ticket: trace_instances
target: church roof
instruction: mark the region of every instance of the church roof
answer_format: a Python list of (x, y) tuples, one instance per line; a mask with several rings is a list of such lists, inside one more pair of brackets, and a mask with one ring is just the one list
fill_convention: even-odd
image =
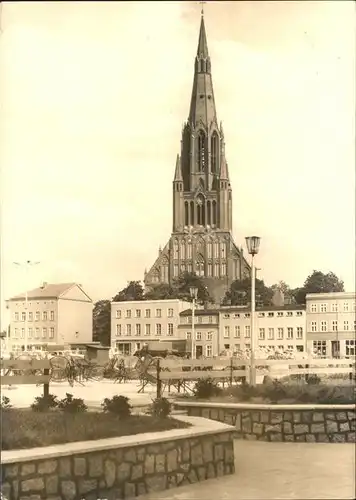
[(197, 56), (200, 57), (206, 58), (209, 56), (208, 49), (206, 33), (204, 20), (204, 16), (202, 14), (201, 19), (201, 21), (200, 28), (198, 46), (197, 51)]
[(181, 164), (179, 155), (177, 153), (176, 166), (174, 180), (175, 181), (183, 181), (183, 179), (181, 169)]

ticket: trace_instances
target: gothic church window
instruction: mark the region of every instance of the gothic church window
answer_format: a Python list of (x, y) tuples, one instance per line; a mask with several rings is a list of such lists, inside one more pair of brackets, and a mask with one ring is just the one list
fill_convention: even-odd
[(214, 242), (214, 258), (219, 258), (219, 242), (215, 241), (217, 242)]
[(208, 257), (208, 258), (212, 258), (212, 243), (210, 240), (207, 245)]
[(212, 264), (210, 263), (208, 263), (208, 277), (211, 277), (212, 275)]
[(181, 259), (185, 259), (186, 257), (186, 248), (185, 241), (181, 241), (180, 245), (181, 247), (180, 251), (181, 257)]
[(222, 242), (221, 245), (221, 257), (224, 258), (226, 257), (226, 243)]
[(173, 268), (174, 277), (178, 277), (179, 273), (179, 270), (178, 265), (175, 264)]
[(212, 224), (215, 225), (216, 225), (217, 215), (217, 209), (216, 211), (217, 205), (215, 200), (213, 200), (212, 205)]
[(187, 200), (184, 205), (185, 211), (185, 225), (188, 226), (189, 224), (189, 206)]
[(200, 194), (197, 198), (197, 224), (205, 226), (205, 200), (203, 196), (203, 195)]
[(219, 263), (215, 263), (214, 268), (214, 277), (218, 278), (220, 276), (219, 271)]
[(166, 258), (162, 260), (161, 269), (161, 282), (166, 283), (168, 283), (168, 261)]
[(226, 264), (224, 263), (222, 263), (221, 268), (221, 276), (226, 276)]
[(203, 131), (199, 131), (198, 138), (198, 171), (200, 172), (204, 172), (205, 170), (205, 162), (206, 160), (205, 155), (206, 157), (205, 150), (205, 135)]
[(207, 201), (207, 224), (210, 225), (211, 225), (211, 202), (209, 201)]
[(189, 240), (187, 246), (187, 257), (188, 259), (192, 259), (192, 244)]
[(179, 250), (178, 241), (176, 240), (174, 240), (173, 251), (174, 249), (174, 259), (178, 259), (179, 255)]
[(215, 174), (218, 170), (219, 147), (219, 140), (218, 136), (216, 132), (214, 132), (211, 138), (211, 172)]
[(192, 200), (190, 203), (190, 225), (194, 226), (195, 225), (194, 216), (194, 203)]
[(204, 259), (202, 255), (200, 253), (197, 258), (196, 265), (196, 272), (197, 276), (204, 276)]

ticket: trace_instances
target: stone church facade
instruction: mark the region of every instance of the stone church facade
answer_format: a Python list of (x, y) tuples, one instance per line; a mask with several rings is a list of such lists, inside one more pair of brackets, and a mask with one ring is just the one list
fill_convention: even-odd
[(216, 304), (220, 302), (233, 281), (250, 275), (250, 266), (244, 257), (242, 249), (235, 244), (232, 234), (232, 190), (230, 182), (228, 166), (225, 155), (225, 144), (222, 124), (218, 125), (213, 89), (210, 58), (208, 50), (204, 19), (202, 14), (199, 36), (198, 47), (195, 62), (193, 87), (188, 120), (183, 126), (180, 155), (177, 155), (173, 187), (173, 224), (171, 237), (164, 248), (160, 249), (156, 260), (150, 270), (145, 273), (144, 282), (147, 290), (162, 283), (170, 284), (184, 272), (193, 272), (203, 279)]

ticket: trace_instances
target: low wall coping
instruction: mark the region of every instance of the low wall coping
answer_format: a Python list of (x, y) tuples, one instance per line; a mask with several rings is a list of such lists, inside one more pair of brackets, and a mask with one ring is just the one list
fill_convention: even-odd
[(152, 432), (133, 435), (86, 441), (68, 443), (28, 449), (10, 450), (1, 451), (1, 464), (5, 465), (15, 463), (56, 458), (63, 456), (130, 447), (143, 446), (150, 444), (156, 444), (169, 441), (198, 437), (204, 435), (217, 434), (235, 431), (234, 427), (223, 423), (199, 417), (195, 417), (182, 415), (176, 415), (173, 419), (192, 424), (190, 428), (175, 429), (159, 432)]
[(176, 401), (173, 406), (186, 407), (217, 408), (230, 409), (262, 410), (283, 411), (313, 410), (317, 411), (319, 410), (356, 411), (356, 404), (329, 404), (331, 405), (323, 404), (259, 404), (237, 403), (213, 402), (198, 402), (200, 401), (192, 402)]

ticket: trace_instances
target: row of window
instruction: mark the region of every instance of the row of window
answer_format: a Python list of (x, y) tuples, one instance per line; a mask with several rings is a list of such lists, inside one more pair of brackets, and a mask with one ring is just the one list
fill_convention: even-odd
[[(28, 328), (28, 338), (40, 338), (41, 329), (39, 328)], [(50, 339), (54, 338), (54, 327), (48, 328), (44, 327), (43, 329), (42, 327), (42, 338), (47, 338), (47, 335)], [(20, 329), (16, 328), (13, 330), (13, 334), (12, 337), (14, 338), (18, 338), (24, 339), (25, 337), (25, 328), (21, 328), (20, 332), (19, 330)], [(19, 338), (19, 333), (20, 333), (20, 337)]]
[[(125, 325), (117, 324), (116, 327), (116, 336), (120, 336), (124, 335), (129, 336), (133, 335), (137, 336), (141, 336), (143, 333), (142, 324), (136, 324), (135, 326), (134, 333), (132, 326), (134, 325), (129, 324)], [(144, 335), (150, 335), (154, 334), (158, 336), (164, 334), (161, 323), (155, 324), (155, 329), (151, 328), (152, 324), (145, 324)], [(173, 323), (168, 323), (167, 332), (167, 336), (173, 336), (174, 331), (174, 327)], [(126, 329), (123, 328), (126, 327)]]
[[(287, 327), (287, 337), (285, 338), (292, 340), (294, 337), (294, 327)], [(268, 328), (268, 333), (267, 340), (274, 340), (275, 336), (275, 328)], [(281, 341), (284, 337), (284, 328), (280, 326), (277, 330), (277, 339)], [(241, 328), (238, 324), (234, 328), (234, 338), (241, 338)], [(296, 327), (296, 339), (303, 339), (303, 327)], [(259, 340), (266, 340), (266, 328), (259, 328)], [(224, 338), (230, 338), (230, 326), (224, 326)], [(250, 338), (250, 326), (246, 324), (245, 329), (245, 338)]]
[[(293, 317), (295, 312), (295, 316), (301, 316), (303, 315), (303, 311), (286, 311), (288, 312), (281, 311), (276, 312), (278, 313), (272, 312), (257, 312), (257, 314), (258, 318), (269, 317), (282, 317), (285, 315), (288, 317)], [(223, 316), (224, 319), (228, 319), (232, 316), (235, 320), (236, 319), (243, 317), (248, 318), (250, 317), (250, 313), (243, 313), (245, 314), (237, 313), (232, 314), (234, 315), (228, 313), (224, 313)]]
[[(183, 260), (188, 259), (192, 259), (192, 244), (189, 240), (187, 243), (185, 241), (181, 241), (179, 247), (177, 242), (175, 240), (173, 248), (174, 259), (179, 259)], [(213, 243), (209, 242), (207, 244), (207, 254), (208, 258), (220, 258), (218, 257), (225, 258), (226, 256), (226, 243), (224, 242), (219, 243), (218, 241)]]
[[(313, 350), (323, 356), (326, 356), (327, 350), (327, 341), (323, 340), (319, 341), (313, 341)], [(356, 352), (356, 341), (353, 339), (349, 340), (345, 340), (345, 352), (346, 356), (355, 356)]]
[[(349, 331), (351, 330), (351, 326), (349, 321), (347, 320), (340, 322), (334, 319), (331, 323), (331, 331), (337, 332), (338, 331)], [(319, 331), (317, 327), (318, 326), (316, 321), (311, 321), (310, 326), (311, 332), (318, 332), (316, 331), (325, 332), (330, 331), (330, 327), (327, 321), (324, 320), (319, 322)], [(356, 330), (356, 321), (355, 319), (353, 326), (353, 330)]]
[[(311, 303), (309, 306), (309, 311), (313, 313), (319, 312), (323, 313), (328, 312), (350, 312), (351, 310), (351, 303), (349, 302), (345, 302), (344, 301), (342, 309), (341, 306), (340, 308), (338, 303), (330, 303), (332, 304), (322, 303), (318, 304), (316, 303)], [(356, 302), (352, 302), (352, 311), (356, 311)], [(329, 305), (330, 307), (327, 306)]]
[[(218, 278), (221, 277), (226, 276), (227, 268), (225, 262), (221, 263), (217, 262), (215, 264), (209, 263), (207, 265), (207, 277), (214, 277)], [(192, 273), (193, 271), (192, 263), (187, 263), (186, 265), (182, 264), (179, 266), (176, 264), (173, 265), (173, 273), (174, 277), (178, 277), (180, 274), (185, 272)], [(195, 267), (194, 272), (199, 276), (205, 276), (205, 262), (202, 256), (198, 254), (198, 257), (195, 263)]]
[[(145, 309), (144, 311), (140, 309), (135, 309), (134, 312), (134, 317), (139, 318), (143, 317), (146, 318), (151, 318), (151, 309)], [(132, 310), (128, 308), (125, 312), (125, 318), (130, 319), (133, 317)], [(161, 308), (157, 308), (156, 310), (155, 308), (155, 317), (157, 318), (161, 318), (162, 316), (162, 310)], [(174, 315), (174, 309), (170, 307), (167, 311), (167, 316), (169, 317), (173, 317)], [(116, 317), (117, 319), (121, 319), (123, 314), (123, 310), (116, 310)]]
[[(55, 315), (54, 311), (43, 311), (42, 314), (42, 320), (45, 321), (49, 320), (54, 321), (55, 317)], [(35, 315), (35, 321), (40, 321), (41, 319), (41, 312), (36, 310)], [(29, 321), (33, 321), (33, 316), (34, 318), (33, 312), (28, 312), (27, 320)], [(20, 321), (20, 313), (15, 311), (14, 316), (15, 321)], [(26, 312), (22, 312), (21, 315), (21, 321), (26, 321)]]

